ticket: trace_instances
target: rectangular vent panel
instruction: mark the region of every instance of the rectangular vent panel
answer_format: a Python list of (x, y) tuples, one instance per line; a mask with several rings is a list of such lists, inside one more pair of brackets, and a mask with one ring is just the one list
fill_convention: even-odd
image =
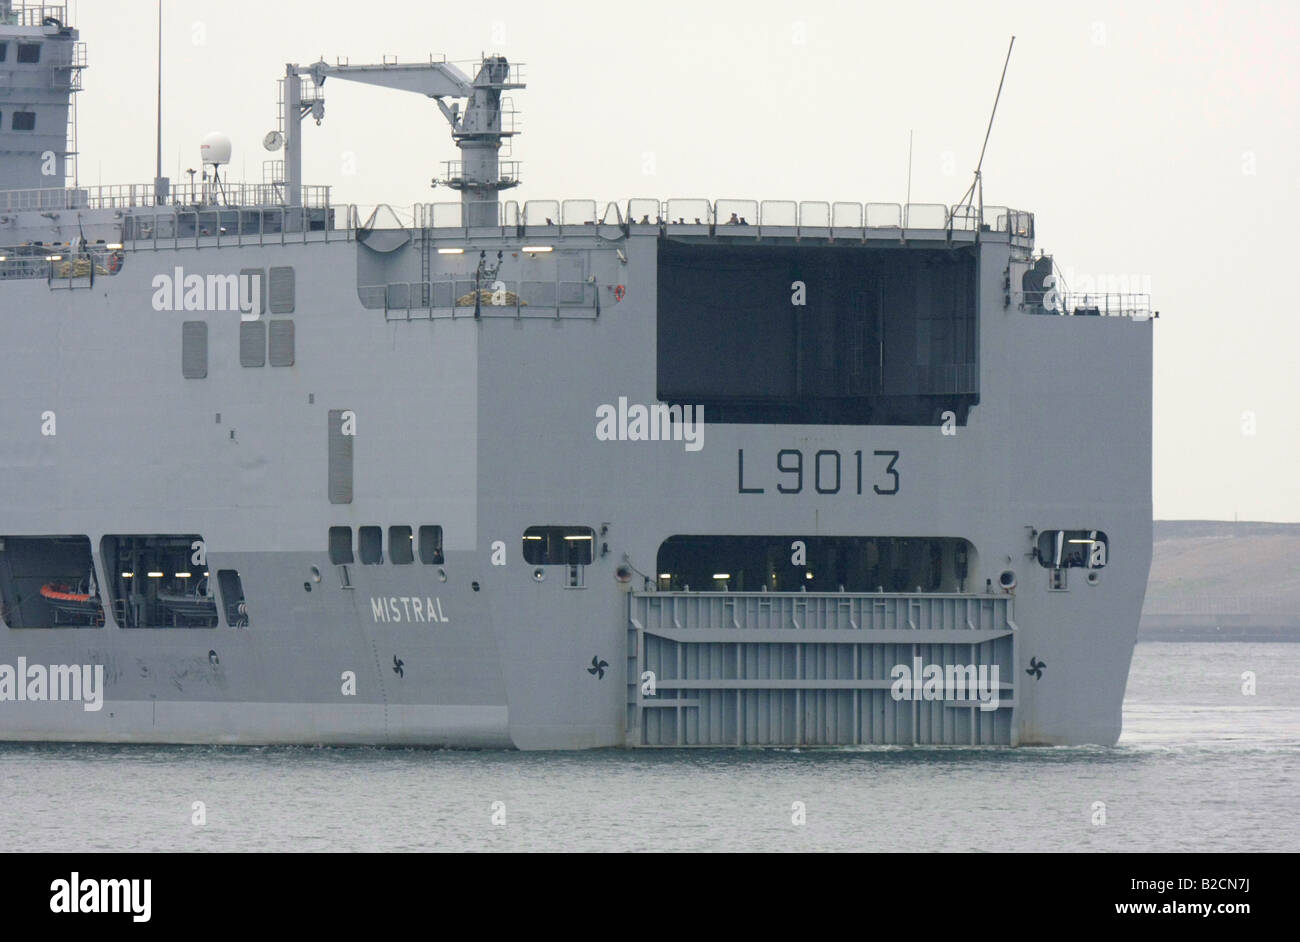
[(203, 321), (185, 321), (182, 325), (182, 367), (183, 377), (187, 379), (203, 379), (207, 377), (208, 367), (208, 340), (207, 323)]
[(294, 365), (295, 359), (295, 345), (294, 322), (290, 319), (276, 319), (269, 321), (269, 358), (271, 367), (289, 367)]
[[(267, 312), (267, 292), (266, 277), (264, 269), (258, 268), (242, 268), (240, 272), (239, 301), (250, 296), (255, 302), (256, 312), (259, 316)], [(243, 310), (241, 305), (241, 313), (254, 313)]]
[(330, 503), (347, 504), (352, 503), (353, 491), (353, 435), (344, 433), (344, 416), (350, 410), (330, 410), (328, 414), (328, 490)]
[(242, 367), (264, 367), (266, 358), (266, 326), (264, 320), (241, 321), (239, 337), (240, 362)]
[(276, 314), (293, 313), (295, 308), (295, 269), (291, 266), (271, 267), (269, 271), (269, 296), (270, 312)]

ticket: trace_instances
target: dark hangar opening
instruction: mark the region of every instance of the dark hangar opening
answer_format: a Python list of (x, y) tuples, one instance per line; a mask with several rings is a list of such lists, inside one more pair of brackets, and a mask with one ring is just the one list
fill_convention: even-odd
[[(976, 352), (976, 256), (973, 249), (909, 249), (829, 245), (722, 245), (664, 240), (658, 243), (657, 379), (660, 402), (704, 405), (706, 421), (727, 423), (885, 425), (939, 424), (948, 410), (964, 425), (970, 407), (978, 402), (978, 366)], [(797, 304), (795, 282), (802, 282), (804, 305)]]

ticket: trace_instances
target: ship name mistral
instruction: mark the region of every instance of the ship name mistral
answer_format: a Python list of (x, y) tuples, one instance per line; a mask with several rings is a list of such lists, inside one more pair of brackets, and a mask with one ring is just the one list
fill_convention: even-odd
[(375, 622), (394, 623), (410, 622), (427, 623), (446, 623), (450, 620), (443, 613), (440, 597), (370, 597), (372, 617)]

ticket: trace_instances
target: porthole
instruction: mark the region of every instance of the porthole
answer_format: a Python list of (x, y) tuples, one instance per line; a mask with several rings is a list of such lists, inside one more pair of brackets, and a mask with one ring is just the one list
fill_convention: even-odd
[(480, 586), (479, 582), (475, 581), (471, 585), (472, 590), (475, 592), (480, 592)]
[(439, 568), (437, 571), (437, 576), (440, 582), (446, 583), (447, 579), (447, 574), (444, 568)]
[(1100, 580), (1100, 573), (1095, 571), (1090, 571), (1087, 575), (1086, 580), (1089, 585), (1095, 586), (1099, 584)]
[(316, 566), (312, 566), (310, 572), (311, 570), (311, 577), (313, 582), (319, 583), (321, 580), (321, 574), (319, 568)]
[(533, 577), (534, 581), (539, 583), (545, 581), (545, 571), (540, 567), (538, 567), (533, 570)]
[(311, 582), (307, 581), (303, 583), (305, 592), (312, 592), (312, 587)]

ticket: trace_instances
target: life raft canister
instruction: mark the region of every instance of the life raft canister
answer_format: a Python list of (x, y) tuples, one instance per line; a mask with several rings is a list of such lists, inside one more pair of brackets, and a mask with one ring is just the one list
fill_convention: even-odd
[(615, 299), (620, 302), (624, 299), (626, 292), (625, 285), (620, 284), (615, 287), (614, 292)]

